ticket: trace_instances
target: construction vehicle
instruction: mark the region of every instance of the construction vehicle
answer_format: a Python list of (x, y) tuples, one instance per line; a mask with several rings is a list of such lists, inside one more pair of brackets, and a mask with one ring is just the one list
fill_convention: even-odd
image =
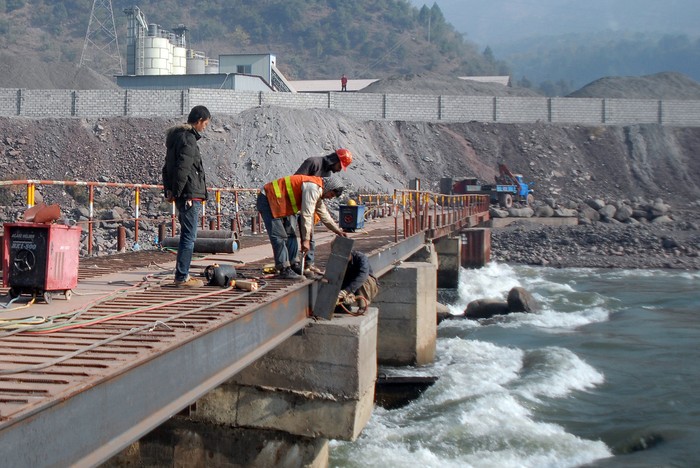
[(498, 164), (499, 174), (495, 178), (495, 184), (482, 184), (474, 177), (463, 178), (451, 183), (450, 193), (455, 194), (485, 194), (489, 195), (492, 204), (497, 204), (504, 208), (511, 208), (515, 202), (531, 206), (534, 202), (534, 197), (531, 183), (526, 183), (521, 174), (513, 174), (505, 164)]

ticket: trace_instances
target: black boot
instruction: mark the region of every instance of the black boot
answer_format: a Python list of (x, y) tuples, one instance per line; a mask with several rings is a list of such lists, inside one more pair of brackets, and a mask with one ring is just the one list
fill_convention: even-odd
[(301, 264), (297, 262), (296, 262), (291, 265), (291, 269), (296, 273), (299, 275), (302, 275), (303, 273), (301, 268)]
[(298, 274), (290, 267), (284, 267), (278, 276), (278, 279), (293, 280), (298, 280), (303, 278), (302, 276)]

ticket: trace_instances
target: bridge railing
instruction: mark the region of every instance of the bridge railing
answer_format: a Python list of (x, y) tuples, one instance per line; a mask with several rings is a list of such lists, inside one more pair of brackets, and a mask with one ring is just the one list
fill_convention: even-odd
[[(157, 237), (162, 241), (166, 234), (165, 226), (169, 224), (171, 237), (177, 233), (177, 210), (175, 204), (164, 201), (162, 185), (106, 182), (44, 180), (0, 180), (0, 205), (15, 204), (16, 191), (24, 189), (26, 202), (18, 214), (36, 205), (38, 198), (48, 201), (52, 199), (68, 201), (72, 209), (87, 208), (76, 223), (84, 228), (87, 254), (92, 256), (95, 245), (95, 226), (123, 230), (126, 225), (133, 226), (133, 245), (139, 244), (141, 225), (152, 230), (152, 223), (158, 224)], [(489, 203), (487, 195), (447, 195), (418, 190), (396, 189), (393, 194), (367, 193), (358, 195), (358, 201), (366, 206), (365, 216), (377, 217), (394, 216), (395, 241), (399, 240), (400, 233), (404, 239), (420, 232), (434, 231), (461, 223), (470, 217), (488, 212)], [(262, 231), (260, 218), (255, 205), (258, 189), (246, 188), (215, 188), (207, 189), (211, 195), (203, 206), (200, 222), (200, 227), (212, 229), (229, 229), (241, 235), (245, 225), (250, 225), (252, 232)], [(118, 251), (125, 248), (123, 236), (118, 234)], [(112, 216), (115, 206), (123, 209), (123, 214)], [(18, 215), (1, 221), (12, 222), (20, 220)], [(61, 193), (50, 193), (51, 189), (59, 189)], [(110, 193), (109, 189), (116, 189), (118, 194)], [(231, 225), (224, 226), (227, 217)]]
[[(162, 240), (165, 234), (165, 226), (170, 224), (170, 235), (175, 236), (177, 231), (177, 210), (175, 204), (166, 201), (163, 197), (163, 186), (154, 184), (141, 184), (109, 182), (44, 180), (0, 180), (0, 204), (16, 208), (17, 213), (10, 217), (6, 212), (4, 222), (21, 221), (21, 212), (38, 204), (37, 198), (52, 203), (56, 201), (68, 201), (70, 208), (62, 207), (62, 215), (69, 219), (65, 214), (70, 209), (86, 208), (81, 217), (76, 223), (85, 229), (87, 254), (92, 256), (95, 244), (95, 227), (99, 225), (108, 228), (123, 229), (126, 224), (133, 226), (133, 241), (136, 246), (140, 240), (140, 226), (159, 223), (158, 237)], [(258, 189), (244, 188), (208, 188), (210, 195), (204, 204), (199, 225), (211, 229), (224, 229), (225, 217), (230, 219), (230, 230), (240, 233), (247, 223), (259, 226), (257, 210), (255, 208), (255, 199)], [(24, 188), (26, 203), (20, 208), (16, 206), (16, 193)], [(124, 214), (117, 217), (112, 214), (116, 206), (123, 210)], [(118, 194), (110, 193), (109, 189), (116, 189)], [(54, 193), (57, 188), (62, 193)], [(124, 245), (117, 249), (122, 250)]]
[[(412, 236), (420, 232), (437, 231), (441, 229), (457, 225), (461, 225), (472, 217), (479, 216), (486, 217), (489, 210), (489, 201), (488, 196), (480, 195), (448, 195), (418, 190), (396, 189), (393, 196), (393, 200), (395, 223), (395, 242), (399, 239), (399, 225), (402, 225), (403, 239)], [(402, 222), (398, 223), (400, 215)]]

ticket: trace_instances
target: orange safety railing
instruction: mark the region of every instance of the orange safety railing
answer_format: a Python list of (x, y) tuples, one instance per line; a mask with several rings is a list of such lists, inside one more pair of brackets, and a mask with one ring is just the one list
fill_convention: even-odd
[[(167, 204), (162, 197), (163, 185), (110, 182), (40, 180), (26, 179), (28, 180), (8, 180), (0, 181), (0, 189), (11, 189), (15, 187), (26, 186), (26, 209), (36, 205), (36, 191), (38, 186), (86, 187), (88, 191), (87, 209), (89, 214), (86, 221), (82, 221), (77, 224), (87, 224), (87, 247), (88, 255), (93, 254), (94, 236), (94, 225), (98, 222), (109, 221), (103, 218), (96, 220), (95, 213), (96, 189), (103, 188), (121, 188), (133, 190), (133, 197), (129, 200), (123, 200), (127, 204), (133, 204), (133, 218), (122, 218), (121, 222), (128, 221), (134, 221), (134, 243), (139, 242), (139, 222), (143, 220), (141, 207), (142, 201), (142, 195), (144, 191), (151, 191), (151, 198)], [(233, 217), (231, 221), (231, 230), (240, 233), (244, 224), (241, 217), (246, 214), (257, 217), (257, 211), (255, 207), (255, 195), (260, 190), (245, 188), (211, 188), (207, 190), (215, 195), (208, 201), (214, 205), (214, 215), (210, 218), (207, 213), (207, 203), (204, 202), (200, 222), (202, 227), (206, 227), (210, 219), (209, 229), (222, 229), (223, 206), (222, 193), (232, 196), (230, 202), (233, 206)], [(164, 213), (151, 213), (147, 219), (154, 221), (170, 221), (170, 232), (174, 237), (177, 227), (177, 208), (172, 201), (169, 215)]]
[(461, 223), (473, 216), (481, 216), (486, 217), (489, 210), (489, 198), (485, 195), (448, 195), (416, 190), (396, 189), (393, 196), (395, 241), (399, 240), (399, 213), (402, 217), (403, 239), (418, 233), (450, 226)]
[[(459, 223), (472, 216), (489, 212), (489, 201), (487, 195), (447, 195), (418, 190), (396, 189), (393, 194), (358, 194), (358, 201), (380, 216), (394, 215), (395, 241), (399, 240), (399, 231), (403, 231), (403, 239), (420, 232), (449, 226)], [(37, 186), (82, 186), (88, 189), (88, 219), (77, 224), (87, 224), (87, 251), (90, 256), (93, 252), (95, 223), (109, 221), (104, 218), (95, 219), (96, 191), (101, 188), (121, 188), (133, 190), (133, 197), (124, 203), (133, 204), (133, 218), (122, 218), (121, 222), (134, 221), (134, 244), (139, 242), (139, 222), (143, 220), (141, 206), (144, 193), (149, 191), (151, 199), (162, 203), (166, 203), (162, 197), (163, 185), (108, 182), (33, 180), (0, 180), (0, 189), (26, 186), (26, 207), (29, 208), (35, 205)], [(230, 229), (240, 234), (244, 225), (243, 216), (249, 216), (251, 229), (254, 233), (261, 223), (255, 204), (258, 189), (246, 188), (209, 188), (208, 191), (214, 195), (203, 206), (200, 225), (212, 229), (222, 230), (223, 207), (225, 203), (230, 203), (232, 214)], [(174, 201), (170, 206), (170, 213), (149, 213), (148, 221), (170, 221), (170, 234), (175, 237), (177, 226), (177, 211)], [(208, 216), (208, 205), (213, 205), (214, 215)], [(399, 214), (403, 219), (399, 230)]]

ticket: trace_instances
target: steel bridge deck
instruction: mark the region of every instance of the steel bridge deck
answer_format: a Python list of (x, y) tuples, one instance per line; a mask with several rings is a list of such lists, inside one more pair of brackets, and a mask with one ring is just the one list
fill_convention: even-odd
[[(235, 374), (306, 325), (316, 287), (315, 282), (307, 280), (295, 282), (261, 277), (258, 291), (211, 287), (191, 290), (176, 288), (163, 275), (170, 275), (174, 254), (158, 251), (141, 251), (81, 261), (78, 284), (93, 282), (112, 287), (111, 291), (54, 321), (58, 329), (40, 333), (0, 331), (0, 459), (12, 466), (34, 466), (100, 463)], [(394, 244), (394, 229), (386, 224), (373, 230), (371, 236), (355, 233), (355, 247), (369, 253), (375, 271), (385, 271), (397, 261), (404, 259), (424, 245), (424, 233)], [(240, 277), (260, 277), (262, 265), (272, 260), (262, 255), (236, 267)], [(213, 255), (193, 261), (193, 271), (215, 261), (234, 261), (229, 257)], [(257, 244), (269, 249), (265, 235), (242, 240), (244, 250)], [(327, 258), (330, 246), (317, 243), (317, 259)], [(89, 325), (77, 327), (78, 322), (92, 321)], [(26, 315), (34, 314), (29, 306)]]

